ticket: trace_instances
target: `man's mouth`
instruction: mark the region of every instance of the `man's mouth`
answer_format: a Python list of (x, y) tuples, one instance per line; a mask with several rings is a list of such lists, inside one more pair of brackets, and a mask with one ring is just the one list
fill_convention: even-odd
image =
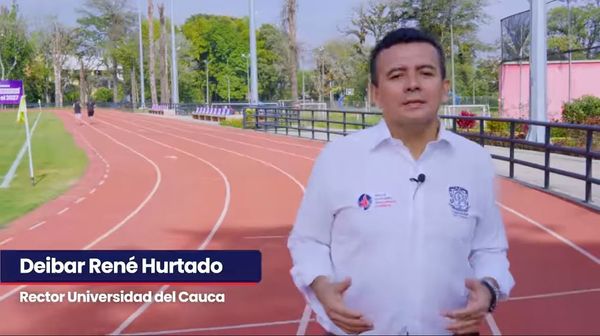
[(425, 102), (424, 100), (420, 100), (414, 99), (416, 100), (411, 100), (405, 101), (403, 105), (404, 105), (410, 108), (417, 107), (419, 107), (425, 104)]

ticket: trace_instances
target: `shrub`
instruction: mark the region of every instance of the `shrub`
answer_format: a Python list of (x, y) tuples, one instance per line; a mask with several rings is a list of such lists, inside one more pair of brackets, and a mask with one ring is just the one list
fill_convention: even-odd
[[(457, 122), (458, 127), (466, 129), (471, 129), (476, 126), (475, 125), (477, 121), (478, 120), (468, 119), (458, 119)], [(477, 115), (475, 114), (464, 110), (460, 112), (460, 116), (465, 116), (472, 117)]]
[(238, 118), (234, 119), (225, 119), (220, 121), (220, 125), (225, 126), (227, 126), (239, 128), (243, 128), (243, 119), (241, 118)]
[(489, 121), (486, 123), (487, 127), (487, 131), (493, 134), (502, 135), (508, 135), (510, 125), (508, 122), (496, 121)]
[(564, 122), (580, 124), (585, 122), (587, 118), (594, 117), (600, 117), (600, 98), (593, 96), (586, 95), (574, 100), (570, 103), (565, 103), (563, 106), (562, 117)]
[(98, 103), (104, 103), (112, 101), (113, 95), (112, 90), (109, 90), (111, 89), (105, 87), (101, 87), (96, 90), (93, 94), (93, 96), (94, 100)]

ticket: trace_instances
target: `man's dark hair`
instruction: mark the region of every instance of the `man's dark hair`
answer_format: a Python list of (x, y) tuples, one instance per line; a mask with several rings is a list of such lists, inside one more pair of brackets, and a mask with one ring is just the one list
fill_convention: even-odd
[(444, 53), (438, 41), (430, 35), (417, 29), (411, 28), (400, 28), (390, 32), (380, 41), (376, 45), (372, 51), (370, 57), (370, 80), (373, 85), (377, 86), (378, 82), (376, 70), (377, 57), (383, 50), (398, 44), (415, 43), (427, 43), (433, 46), (437, 51), (442, 79), (446, 79), (445, 58)]

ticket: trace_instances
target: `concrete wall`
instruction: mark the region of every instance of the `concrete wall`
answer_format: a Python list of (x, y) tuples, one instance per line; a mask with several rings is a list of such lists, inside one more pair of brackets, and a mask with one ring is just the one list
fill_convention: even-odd
[[(511, 63), (502, 64), (500, 71), (500, 92), (501, 116), (513, 118), (529, 118), (529, 84), (530, 76), (528, 63)], [(568, 62), (548, 62), (547, 73), (547, 109), (548, 121), (561, 120), (562, 104), (568, 100)], [(598, 61), (573, 61), (571, 67), (571, 95), (572, 99), (587, 95), (592, 95), (600, 97), (600, 60)], [(519, 75), (522, 79), (519, 85)], [(519, 109), (519, 98), (521, 105)]]

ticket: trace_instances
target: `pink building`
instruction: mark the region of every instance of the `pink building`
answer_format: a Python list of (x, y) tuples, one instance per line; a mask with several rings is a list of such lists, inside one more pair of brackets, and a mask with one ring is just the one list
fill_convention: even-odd
[[(530, 78), (529, 63), (524, 62), (520, 65), (516, 62), (510, 62), (502, 65), (500, 70), (500, 113), (502, 117), (517, 118), (529, 118), (529, 82)], [(548, 121), (561, 120), (562, 104), (568, 100), (568, 88), (569, 68), (568, 61), (549, 61), (547, 68), (547, 109)], [(575, 99), (585, 95), (592, 95), (600, 97), (600, 60), (586, 60), (584, 61), (572, 61), (571, 68), (571, 98)]]

